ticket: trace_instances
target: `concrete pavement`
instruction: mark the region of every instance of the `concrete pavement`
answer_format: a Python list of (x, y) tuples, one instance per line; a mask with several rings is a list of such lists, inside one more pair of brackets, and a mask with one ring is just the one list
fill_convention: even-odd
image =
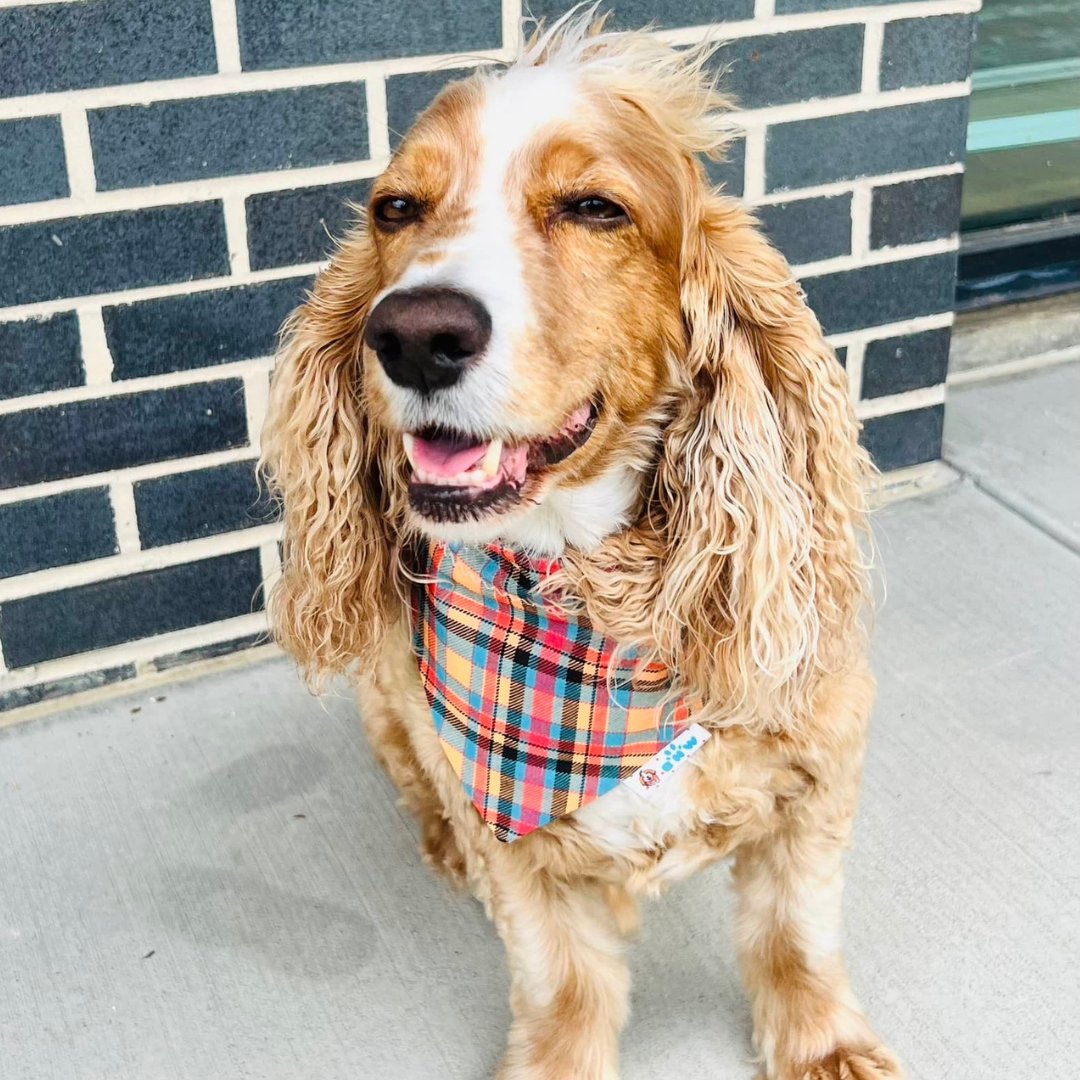
[[(302, 690), (288, 662), (277, 660), (71, 711), (0, 731), (0, 1074), (1, 1080), (478, 1080), (491, 1074), (507, 1024), (507, 985), (500, 945), (475, 903), (449, 891), (419, 863), (413, 829), (364, 745), (347, 694), (316, 701)], [(1076, 703), (1080, 653), (1079, 365), (1004, 383), (979, 384), (950, 394), (947, 456), (966, 478), (942, 493), (891, 506), (877, 520), (889, 596), (877, 619), (875, 652), (881, 688), (847, 893), (847, 948), (855, 987), (876, 1025), (905, 1061), (914, 1080), (1073, 1080), (1080, 1057), (1080, 731)], [(624, 1080), (750, 1078), (749, 1021), (729, 942), (731, 911), (726, 869), (716, 867), (648, 906), (644, 938), (634, 951), (634, 1015), (624, 1041)]]

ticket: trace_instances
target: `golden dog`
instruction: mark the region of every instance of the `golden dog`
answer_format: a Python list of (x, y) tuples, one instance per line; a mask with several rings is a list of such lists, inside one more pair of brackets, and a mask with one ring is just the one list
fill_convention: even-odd
[[(347, 237), (286, 329), (264, 444), (264, 466), (284, 505), (284, 570), (269, 604), (277, 635), (315, 684), (330, 673), (354, 673), (370, 741), (420, 822), (427, 859), (476, 891), (505, 941), (512, 977), (512, 1030), (499, 1076), (507, 1080), (609, 1080), (617, 1076), (617, 1037), (627, 1017), (626, 938), (635, 924), (635, 899), (731, 854), (739, 907), (736, 938), (767, 1080), (877, 1080), (901, 1076), (850, 993), (839, 945), (842, 859), (855, 811), (873, 688), (860, 616), (866, 597), (864, 490), (869, 473), (842, 370), (784, 261), (737, 202), (709, 189), (698, 156), (721, 154), (729, 132), (726, 103), (706, 73), (710, 49), (673, 50), (648, 34), (608, 33), (578, 14), (534, 35), (514, 64), (448, 86), (410, 132), (373, 189), (367, 220)], [(492, 543), (559, 561), (550, 585), (618, 646), (666, 667), (712, 737), (655, 800), (620, 787), (512, 843), (500, 843), (480, 818), (439, 742), (410, 633), (410, 595), (425, 537), (482, 547)]]

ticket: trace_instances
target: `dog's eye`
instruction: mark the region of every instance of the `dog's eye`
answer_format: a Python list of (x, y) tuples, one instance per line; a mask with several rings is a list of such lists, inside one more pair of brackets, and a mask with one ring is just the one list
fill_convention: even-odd
[(563, 215), (583, 223), (608, 227), (628, 223), (630, 218), (625, 209), (610, 199), (595, 194), (568, 202), (564, 208)]
[(373, 208), (373, 215), (376, 221), (381, 227), (391, 230), (402, 226), (418, 219), (421, 213), (421, 205), (416, 201), (406, 196), (396, 195), (391, 195), (378, 199)]

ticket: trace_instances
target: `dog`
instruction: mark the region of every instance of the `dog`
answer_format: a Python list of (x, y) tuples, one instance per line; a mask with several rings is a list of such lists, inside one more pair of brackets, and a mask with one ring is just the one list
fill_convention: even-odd
[(589, 10), (535, 31), (513, 63), (447, 86), (412, 128), (373, 187), (366, 217), (345, 239), (284, 331), (263, 445), (264, 469), (284, 508), (283, 570), (268, 603), (275, 634), (316, 688), (339, 672), (355, 677), (369, 741), (419, 822), (425, 859), (478, 895), (505, 943), (510, 967), (512, 1022), (500, 1080), (612, 1080), (618, 1073), (618, 1035), (628, 1016), (627, 944), (640, 898), (730, 855), (738, 901), (737, 944), (766, 1080), (879, 1080), (902, 1076), (850, 991), (839, 946), (842, 862), (856, 806), (874, 686), (867, 659), (866, 493), (873, 468), (860, 443), (844, 373), (784, 260), (737, 201), (709, 188), (701, 156), (721, 157), (731, 132), (730, 105), (716, 90), (708, 46), (676, 50), (646, 32), (607, 32)]

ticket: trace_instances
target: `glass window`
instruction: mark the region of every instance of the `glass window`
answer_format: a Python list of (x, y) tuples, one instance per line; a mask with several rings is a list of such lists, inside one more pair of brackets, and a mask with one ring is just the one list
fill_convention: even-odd
[(1080, 211), (1080, 0), (984, 0), (979, 22), (963, 203), (964, 229), (981, 229), (1054, 218)]

